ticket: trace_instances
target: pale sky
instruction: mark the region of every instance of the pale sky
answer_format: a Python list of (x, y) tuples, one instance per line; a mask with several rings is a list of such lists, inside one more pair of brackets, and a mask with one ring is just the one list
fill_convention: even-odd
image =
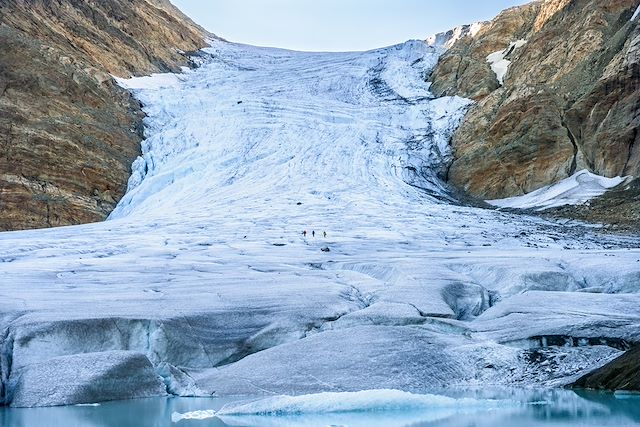
[(424, 39), (430, 35), (462, 24), (491, 19), (503, 9), (520, 4), (527, 3), (531, 0), (171, 0), (174, 4), (208, 30), (231, 41), (263, 46), (279, 47), (298, 50), (331, 51), (366, 50), (396, 44), (411, 39)]

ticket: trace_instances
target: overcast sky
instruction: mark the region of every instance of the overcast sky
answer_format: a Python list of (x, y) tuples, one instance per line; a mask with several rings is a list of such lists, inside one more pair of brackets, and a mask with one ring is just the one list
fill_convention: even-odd
[(424, 39), (431, 34), (443, 31), (462, 24), (490, 19), (505, 8), (529, 2), (529, 0), (171, 0), (183, 11), (208, 30), (231, 41), (264, 46), (272, 46), (299, 50), (330, 51), (363, 50), (386, 46), (412, 39)]

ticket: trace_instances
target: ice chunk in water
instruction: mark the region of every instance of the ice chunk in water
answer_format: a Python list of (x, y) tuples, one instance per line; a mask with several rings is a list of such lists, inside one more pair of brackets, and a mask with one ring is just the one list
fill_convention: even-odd
[(213, 410), (200, 410), (184, 413), (173, 412), (171, 418), (172, 422), (176, 423), (182, 420), (201, 420), (213, 418), (216, 416), (216, 412)]
[(514, 404), (506, 401), (494, 400), (480, 400), (468, 398), (456, 399), (444, 396), (426, 394), (421, 395), (395, 390), (371, 390), (367, 391), (337, 393), (331, 392), (298, 396), (275, 396), (251, 402), (242, 402), (225, 405), (217, 415), (284, 415), (365, 412), (411, 411), (430, 409), (453, 408), (477, 408), (490, 409)]

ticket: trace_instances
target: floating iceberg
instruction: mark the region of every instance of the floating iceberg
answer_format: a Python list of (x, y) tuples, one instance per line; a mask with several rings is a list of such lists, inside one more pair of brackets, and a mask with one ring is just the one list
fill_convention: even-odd
[(201, 420), (213, 418), (216, 416), (216, 412), (213, 410), (199, 410), (197, 411), (193, 411), (185, 413), (181, 413), (175, 412), (172, 413), (171, 418), (172, 422), (176, 423), (183, 420)]
[(370, 390), (357, 392), (329, 392), (298, 396), (275, 396), (247, 403), (228, 404), (219, 411), (217, 415), (288, 415), (363, 412), (385, 412), (402, 411), (407, 412), (431, 409), (452, 408), (460, 409), (467, 408), (493, 409), (506, 406), (512, 406), (514, 402), (487, 399), (483, 400), (468, 398), (456, 399), (446, 396), (427, 394), (421, 395), (395, 390)]

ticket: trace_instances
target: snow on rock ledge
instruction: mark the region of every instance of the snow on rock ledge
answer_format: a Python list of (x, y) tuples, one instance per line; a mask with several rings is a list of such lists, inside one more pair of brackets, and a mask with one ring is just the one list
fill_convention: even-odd
[(506, 59), (513, 51), (520, 48), (525, 45), (527, 41), (522, 39), (514, 42), (510, 43), (509, 47), (504, 50), (495, 52), (487, 56), (487, 61), (490, 65), (492, 70), (496, 75), (498, 81), (501, 86), (504, 84), (504, 79), (508, 70), (509, 65), (512, 64), (510, 60)]
[(448, 31), (432, 35), (426, 39), (426, 43), (430, 46), (443, 47), (447, 49), (451, 48), (458, 40), (466, 36), (475, 37), (483, 27), (485, 23), (477, 22), (470, 25), (466, 25), (460, 26)]
[(113, 76), (114, 79), (122, 88), (130, 90), (147, 90), (177, 87), (182, 82), (181, 75), (170, 73), (155, 73), (149, 76), (134, 77), (132, 78), (126, 79)]
[(626, 178), (620, 177), (608, 178), (593, 174), (585, 170), (583, 170), (570, 177), (555, 184), (534, 191), (525, 195), (502, 199), (488, 200), (487, 202), (495, 206), (504, 208), (531, 209), (542, 210), (567, 205), (579, 205), (587, 202), (591, 199), (603, 195), (606, 191), (615, 187), (626, 181)]

